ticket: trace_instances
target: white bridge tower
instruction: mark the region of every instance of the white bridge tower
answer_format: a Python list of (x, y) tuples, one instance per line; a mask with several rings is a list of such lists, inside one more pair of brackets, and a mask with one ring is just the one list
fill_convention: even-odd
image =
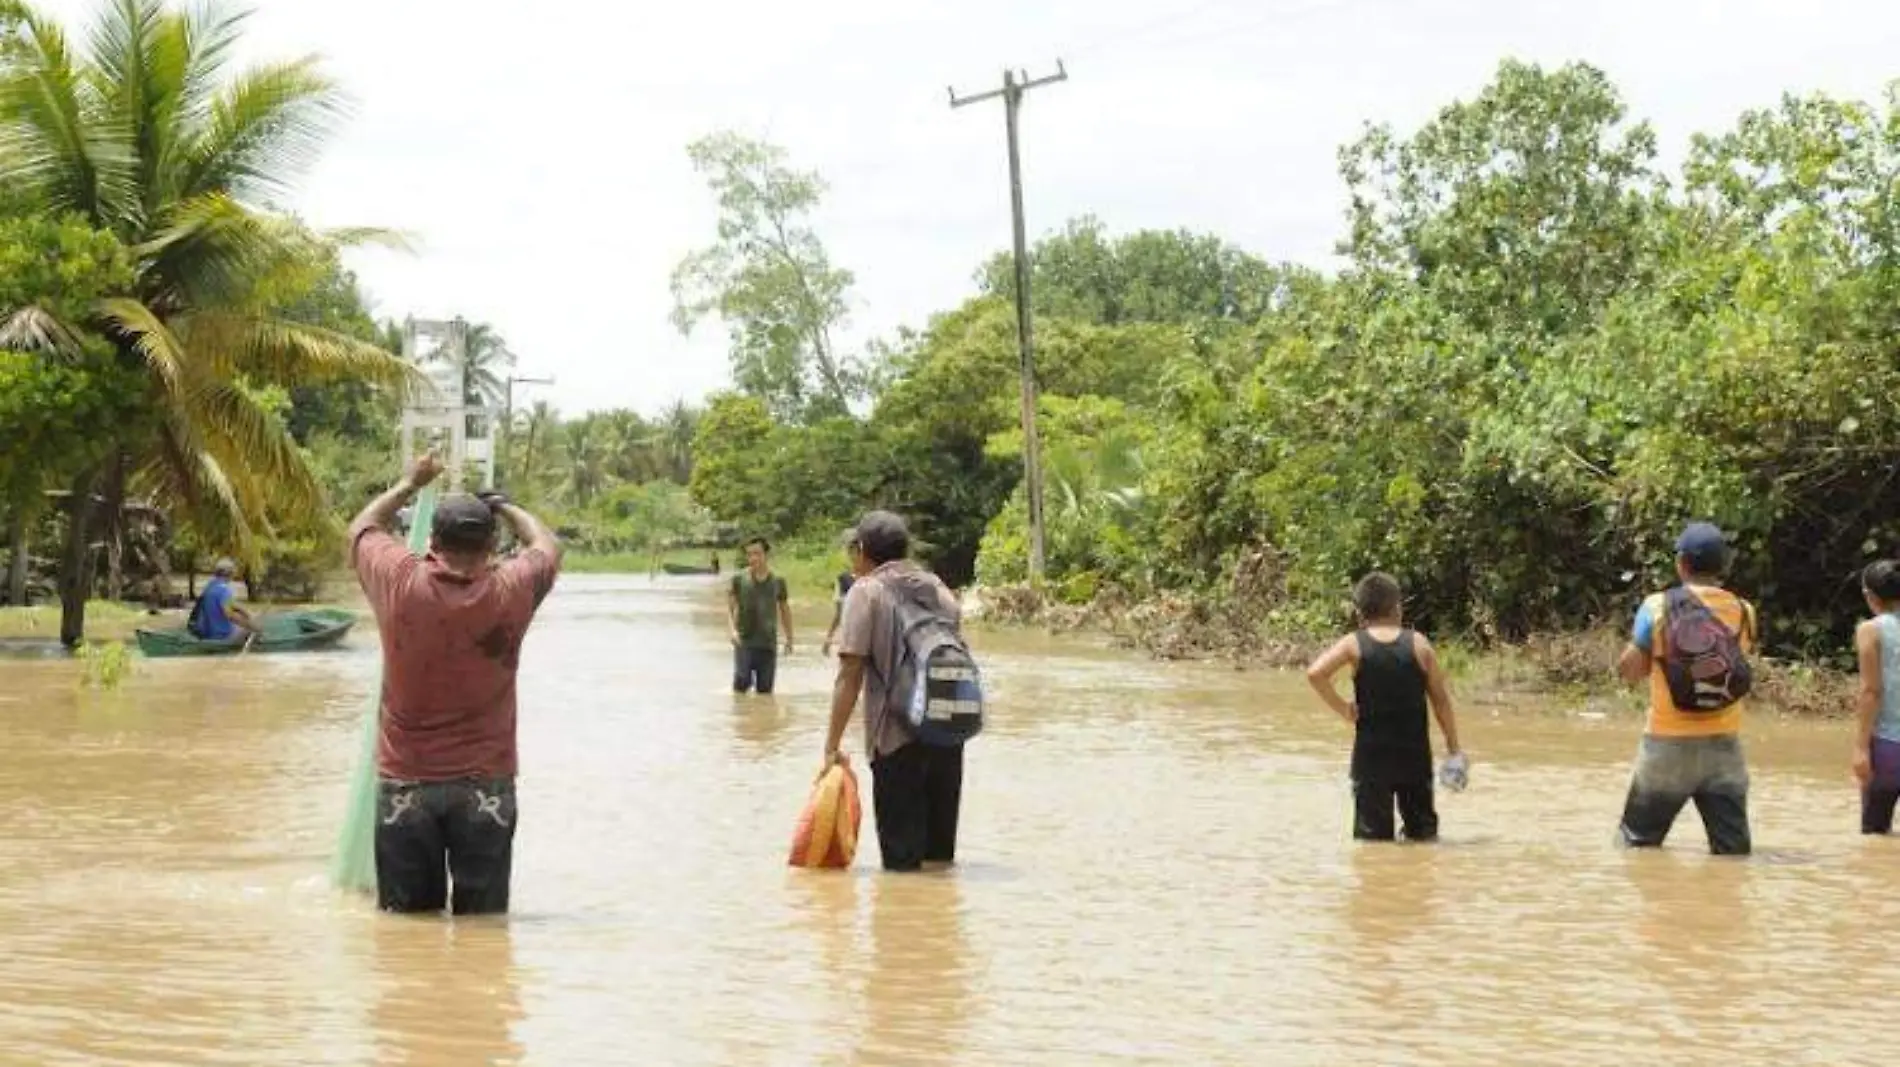
[(463, 491), (472, 477), (478, 489), (493, 489), (495, 473), (495, 415), (486, 399), (467, 390), (468, 324), (460, 317), (448, 321), (407, 319), (404, 324), (403, 357), (421, 372), (425, 381), (406, 398), (401, 421), (402, 461), (412, 459), (421, 447), (432, 447), (443, 460), (450, 491)]

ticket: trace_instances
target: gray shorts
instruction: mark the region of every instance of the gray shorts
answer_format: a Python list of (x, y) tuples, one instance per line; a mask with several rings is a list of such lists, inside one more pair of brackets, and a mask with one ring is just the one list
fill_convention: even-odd
[(1684, 804), (1693, 801), (1704, 824), (1712, 853), (1743, 856), (1752, 850), (1745, 803), (1750, 782), (1741, 743), (1735, 734), (1701, 738), (1643, 737), (1639, 747), (1621, 825), (1623, 843), (1633, 847), (1656, 847), (1662, 844)]

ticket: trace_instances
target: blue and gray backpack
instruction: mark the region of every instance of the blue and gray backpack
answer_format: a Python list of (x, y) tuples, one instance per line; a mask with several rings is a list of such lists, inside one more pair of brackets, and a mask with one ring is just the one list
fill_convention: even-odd
[(910, 733), (923, 743), (943, 747), (957, 746), (978, 735), (984, 724), (984, 699), (980, 671), (954, 619), (938, 608), (934, 589), (908, 590), (894, 589), (894, 623), (898, 632), (898, 658), (888, 678), (891, 710), (897, 712)]

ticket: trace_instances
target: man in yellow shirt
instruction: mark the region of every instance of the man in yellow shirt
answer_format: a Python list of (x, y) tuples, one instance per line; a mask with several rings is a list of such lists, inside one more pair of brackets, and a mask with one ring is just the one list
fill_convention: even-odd
[(1739, 735), (1752, 678), (1745, 655), (1754, 651), (1758, 632), (1754, 607), (1720, 585), (1731, 556), (1722, 531), (1707, 523), (1691, 523), (1677, 542), (1677, 569), (1682, 585), (1647, 598), (1638, 610), (1631, 638), (1619, 661), (1619, 674), (1630, 684), (1650, 683), (1649, 712), (1620, 826), (1623, 843), (1631, 847), (1660, 847), (1685, 803), (1693, 799), (1706, 831), (1711, 852), (1720, 855), (1746, 855), (1752, 850), (1746, 805), (1749, 780)]

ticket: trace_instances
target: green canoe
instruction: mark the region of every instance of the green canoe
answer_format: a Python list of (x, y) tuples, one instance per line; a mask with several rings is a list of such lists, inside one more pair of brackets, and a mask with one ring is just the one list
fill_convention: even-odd
[(683, 576), (688, 575), (710, 575), (715, 573), (711, 566), (690, 565), (666, 562), (661, 564), (662, 569), (666, 574)]
[[(250, 651), (256, 653), (314, 650), (333, 646), (342, 640), (356, 622), (356, 616), (350, 612), (330, 607), (280, 613), (258, 618), (262, 631), (251, 644)], [(241, 632), (227, 640), (206, 640), (195, 637), (180, 627), (166, 630), (136, 630), (136, 637), (141, 652), (148, 657), (165, 657), (234, 654), (243, 650), (250, 635)]]

